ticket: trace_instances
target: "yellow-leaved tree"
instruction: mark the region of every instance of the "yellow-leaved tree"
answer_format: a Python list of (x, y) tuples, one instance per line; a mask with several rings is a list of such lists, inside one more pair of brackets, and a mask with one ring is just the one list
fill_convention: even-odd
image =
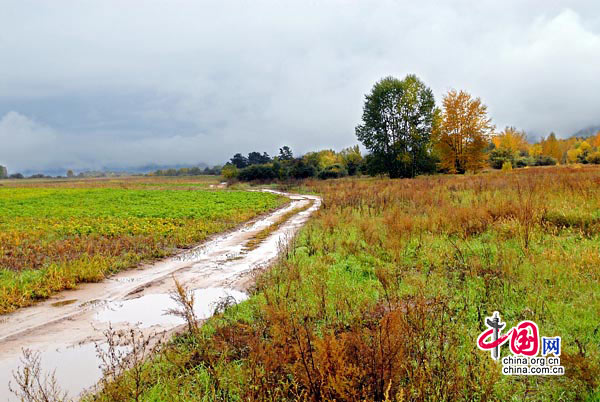
[(534, 157), (537, 157), (542, 155), (542, 145), (538, 143), (531, 145), (529, 149), (529, 154)]
[(567, 161), (570, 163), (577, 163), (579, 158), (581, 154), (582, 153), (580, 149), (575, 148), (567, 151)]
[(489, 143), (489, 138), (494, 128), (487, 114), (487, 106), (483, 104), (479, 98), (472, 98), (470, 94), (464, 91), (451, 90), (443, 97), (443, 110), (439, 121), (434, 130), (435, 142), (441, 161), (441, 168), (451, 173), (463, 173), (467, 171), (480, 171), (486, 164), (487, 157), (484, 151)]
[(560, 164), (564, 153), (561, 149), (561, 145), (553, 132), (546, 138), (541, 141), (542, 149), (542, 155), (550, 156), (557, 160)]
[(497, 149), (506, 149), (511, 151), (516, 154), (520, 152), (528, 151), (529, 147), (530, 147), (527, 141), (526, 134), (524, 131), (519, 131), (514, 127), (506, 127), (502, 132), (492, 137), (492, 141)]
[(600, 131), (598, 131), (595, 136), (591, 139), (593, 147), (600, 148)]
[(338, 163), (342, 163), (342, 158), (333, 150), (328, 149), (315, 152), (310, 152), (304, 155), (303, 159), (307, 164), (315, 166), (319, 169), (323, 169), (328, 166)]

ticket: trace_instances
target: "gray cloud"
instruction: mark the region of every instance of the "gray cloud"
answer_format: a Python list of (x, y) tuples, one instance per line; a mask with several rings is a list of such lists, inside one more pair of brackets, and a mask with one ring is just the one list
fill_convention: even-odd
[(209, 1), (80, 2), (61, 0), (46, 2), (24, 0), (0, 5), (0, 140), (0, 162), (14, 170), (40, 170), (60, 166), (78, 169), (158, 163), (220, 163), (235, 152), (272, 151), (287, 143), (298, 153), (318, 148), (348, 146), (356, 142), (353, 131), (360, 118), (363, 97), (376, 80), (384, 76), (416, 73), (433, 89), (438, 101), (449, 88), (465, 89), (484, 100), (497, 127), (514, 125), (538, 136), (553, 131), (565, 136), (585, 126), (600, 123), (600, 81), (596, 78), (600, 60), (600, 4), (592, 1), (504, 1), (403, 2), (395, 1)]

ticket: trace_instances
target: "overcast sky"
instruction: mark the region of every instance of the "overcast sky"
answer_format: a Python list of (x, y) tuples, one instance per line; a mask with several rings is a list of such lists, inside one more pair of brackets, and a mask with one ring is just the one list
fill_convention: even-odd
[(600, 3), (596, 1), (384, 1), (300, 0), (246, 1), (0, 0), (0, 163), (13, 172), (64, 168), (83, 169), (181, 163), (222, 163), (235, 152), (266, 151), (273, 155), (281, 145), (290, 145), (296, 154), (328, 147), (337, 149), (357, 143), (353, 128), (359, 123), (364, 95), (378, 79), (390, 75), (400, 78), (413, 72), (434, 90), (438, 103), (449, 88), (464, 89), (483, 99), (496, 126), (513, 125), (533, 135), (547, 135), (551, 130), (564, 137), (584, 127), (600, 124)]

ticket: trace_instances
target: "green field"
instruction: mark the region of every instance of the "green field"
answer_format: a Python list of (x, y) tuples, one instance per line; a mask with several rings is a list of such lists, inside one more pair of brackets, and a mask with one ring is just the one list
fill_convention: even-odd
[[(193, 400), (546, 400), (596, 400), (600, 399), (600, 169), (574, 169), (558, 167), (479, 175), (424, 177), (410, 180), (354, 179), (307, 183), (304, 190), (322, 194), (323, 207), (300, 233), (290, 251), (259, 280), (252, 298), (210, 319), (198, 333), (182, 334), (142, 369), (142, 401)], [(497, 309), (509, 328), (524, 319), (537, 322), (542, 336), (562, 336), (561, 364), (566, 368), (565, 376), (504, 376), (488, 352), (477, 350), (476, 339), (485, 328), (484, 319)], [(99, 399), (116, 400), (134, 392), (132, 377), (125, 373), (118, 381), (105, 388)], [(501, 349), (502, 357), (510, 354), (506, 345)]]
[(285, 203), (285, 198), (271, 194), (254, 192), (209, 190), (205, 180), (193, 181), (153, 180), (149, 182), (123, 179), (108, 181), (88, 181), (89, 188), (85, 188), (85, 181), (71, 182), (45, 182), (27, 183), (28, 187), (0, 187), (0, 313), (5, 313), (47, 297), (57, 290), (74, 287), (79, 282), (99, 280), (112, 273), (134, 266), (143, 260), (163, 257), (177, 248), (190, 246), (202, 241), (209, 235), (226, 230)]

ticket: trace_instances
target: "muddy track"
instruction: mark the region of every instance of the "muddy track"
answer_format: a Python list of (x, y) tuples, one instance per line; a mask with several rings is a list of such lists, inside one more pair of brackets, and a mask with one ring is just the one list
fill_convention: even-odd
[[(56, 370), (56, 377), (71, 397), (94, 385), (101, 375), (95, 345), (102, 344), (104, 331), (111, 325), (116, 330), (136, 328), (146, 333), (169, 332), (181, 327), (183, 323), (179, 318), (163, 314), (166, 309), (174, 307), (169, 295), (174, 289), (173, 276), (196, 293), (196, 310), (201, 319), (210, 316), (215, 304), (223, 297), (230, 296), (239, 302), (247, 297), (245, 291), (251, 279), (251, 273), (266, 267), (274, 261), (282, 244), (286, 243), (321, 204), (320, 198), (315, 196), (284, 194), (292, 200), (289, 205), (237, 229), (214, 237), (201, 245), (150, 265), (122, 272), (98, 283), (80, 284), (76, 290), (63, 291), (40, 303), (0, 317), (0, 401), (12, 400), (7, 386), (14, 370), (18, 367), (23, 347), (40, 352), (44, 370)], [(311, 207), (294, 215), (281, 225), (253, 250), (244, 249), (246, 242), (290, 211), (312, 203)]]

